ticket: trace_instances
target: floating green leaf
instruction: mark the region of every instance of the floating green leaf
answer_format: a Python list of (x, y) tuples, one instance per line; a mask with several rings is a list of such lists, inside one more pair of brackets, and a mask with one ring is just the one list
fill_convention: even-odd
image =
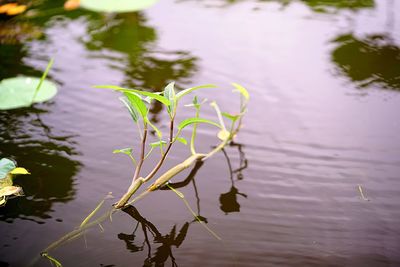
[(118, 86), (110, 85), (96, 85), (98, 86), (94, 86), (94, 88), (106, 89), (110, 89), (123, 92), (133, 92), (142, 95), (150, 97), (162, 103), (167, 106), (171, 105), (170, 104), (170, 101), (166, 98), (156, 93), (152, 93), (150, 92), (133, 89), (123, 88)]
[(207, 84), (205, 85), (197, 86), (193, 87), (183, 90), (176, 94), (177, 101), (181, 99), (184, 95), (188, 94), (193, 91), (196, 90), (206, 88), (216, 88), (217, 86), (213, 84)]
[(198, 118), (189, 118), (184, 120), (178, 125), (178, 129), (181, 130), (187, 126), (192, 124), (195, 123), (204, 123), (208, 124), (213, 125), (219, 128), (223, 128), (220, 125), (212, 121), (206, 119)]
[(232, 85), (237, 89), (233, 91), (238, 91), (244, 96), (247, 101), (248, 101), (250, 96), (249, 95), (248, 91), (242, 86), (236, 83), (232, 83)]
[(47, 80), (43, 80), (39, 90), (35, 96), (35, 94), (41, 79), (33, 77), (17, 77), (5, 79), (0, 82), (0, 110), (5, 110), (31, 106), (32, 103), (38, 103), (47, 101), (51, 99), (55, 96), (57, 92), (57, 88), (55, 84)]
[(9, 172), (16, 168), (16, 166), (14, 162), (9, 159), (5, 158), (2, 158), (0, 161), (0, 179), (2, 179), (6, 177)]
[(81, 0), (80, 3), (81, 7), (94, 11), (101, 12), (128, 12), (139, 11), (148, 8), (158, 2), (158, 0)]

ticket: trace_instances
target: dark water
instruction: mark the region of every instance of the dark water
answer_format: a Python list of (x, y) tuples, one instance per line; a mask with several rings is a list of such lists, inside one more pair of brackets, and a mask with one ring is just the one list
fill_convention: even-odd
[[(40, 32), (41, 36), (24, 42), (20, 34), (0, 44), (0, 79), (20, 74), (40, 76), (50, 57), (56, 58), (50, 77), (59, 84), (60, 91), (53, 101), (32, 108), (0, 112), (0, 157), (10, 157), (31, 171), (32, 176), (18, 177), (14, 183), (22, 185), (27, 196), (10, 200), (0, 211), (0, 266), (28, 266), (46, 246), (78, 225), (108, 192), (120, 197), (134, 172), (127, 157), (112, 154), (113, 149), (139, 145), (136, 130), (114, 92), (89, 88), (94, 84), (111, 84), (160, 90), (167, 82), (176, 81), (180, 88), (207, 83), (217, 83), (221, 89), (200, 92), (198, 96), (216, 100), (223, 109), (232, 110), (239, 103), (230, 93), (230, 82), (242, 83), (251, 93), (250, 107), (243, 128), (234, 144), (202, 165), (183, 173), (174, 179), (196, 212), (207, 220), (207, 225), (223, 239), (219, 242), (195, 221), (180, 199), (170, 191), (160, 191), (146, 197), (126, 213), (115, 214), (112, 222), (103, 222), (104, 231), (94, 227), (86, 235), (50, 252), (66, 266), (374, 266), (400, 266), (400, 121), (398, 117), (400, 101), (400, 3), (393, 0), (309, 1), (162, 1), (144, 12), (116, 15), (96, 14), (82, 10), (65, 13), (60, 11), (63, 1), (46, 1), (40, 7), (42, 15), (25, 22), (30, 34)], [(206, 151), (216, 143), (212, 129), (201, 128), (197, 149)], [(177, 145), (163, 170), (179, 162), (189, 154), (188, 147)], [(157, 105), (152, 108), (151, 119), (165, 131), (168, 123), (162, 107)], [(51, 266), (46, 260), (40, 258), (34, 266)], [(203, 116), (213, 116), (212, 109), (206, 109)], [(148, 170), (157, 158), (152, 158), (144, 169)], [(367, 201), (360, 198), (359, 185), (363, 190)], [(182, 107), (180, 121), (189, 112)]]

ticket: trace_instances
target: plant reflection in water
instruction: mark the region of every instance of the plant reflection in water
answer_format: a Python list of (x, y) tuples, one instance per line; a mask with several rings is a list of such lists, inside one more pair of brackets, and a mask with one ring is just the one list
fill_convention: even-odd
[[(189, 222), (184, 222), (177, 232), (177, 225), (173, 226), (168, 234), (162, 234), (153, 223), (142, 216), (136, 207), (130, 205), (122, 210), (132, 217), (137, 222), (131, 234), (122, 233), (118, 234), (118, 238), (124, 241), (128, 250), (134, 253), (147, 249), (147, 257), (144, 261), (143, 266), (163, 266), (170, 258), (172, 266), (178, 266), (172, 250), (173, 247), (179, 248), (185, 239), (187, 235), (190, 225), (198, 221), (195, 219)], [(247, 168), (248, 162), (243, 151), (241, 144), (231, 142), (230, 147), (237, 147), (239, 154), (239, 168), (233, 170), (230, 158), (225, 150), (222, 150), (227, 162), (230, 174), (231, 188), (229, 192), (220, 194), (221, 210), (227, 213), (240, 211), (240, 205), (237, 200), (237, 194), (247, 198), (247, 195), (239, 192), (234, 183), (234, 174), (238, 180), (242, 180), (243, 176), (242, 171)], [(196, 187), (195, 177), (198, 171), (205, 162), (198, 161), (195, 165), (187, 177), (181, 181), (169, 184), (173, 189), (185, 187), (192, 183), (195, 193), (197, 209), (197, 218), (206, 223), (207, 223), (207, 218), (200, 215), (200, 199), (197, 186)], [(144, 240), (141, 243), (136, 241), (138, 228), (143, 231)], [(152, 254), (152, 244), (160, 244)], [(158, 190), (170, 190), (168, 186), (163, 186)]]

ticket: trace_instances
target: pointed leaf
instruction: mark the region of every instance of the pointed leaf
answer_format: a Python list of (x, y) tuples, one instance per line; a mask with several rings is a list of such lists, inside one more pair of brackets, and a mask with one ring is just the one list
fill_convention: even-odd
[(186, 139), (182, 137), (179, 137), (175, 139), (185, 145), (187, 145), (187, 140)]
[(220, 113), (225, 117), (233, 121), (234, 122), (241, 116), (239, 115), (234, 115), (224, 112)]
[(127, 98), (125, 97), (120, 97), (121, 102), (126, 106), (131, 116), (135, 123), (136, 122), (137, 122), (139, 118), (140, 114), (138, 110), (133, 106), (131, 104)]
[(167, 106), (171, 105), (170, 104), (170, 101), (163, 96), (160, 95), (156, 93), (152, 93), (150, 92), (133, 89), (123, 88), (118, 86), (108, 85), (97, 85), (92, 87), (95, 87), (93, 88), (110, 89), (123, 92), (133, 92), (141, 95), (150, 97), (162, 103)]
[(247, 90), (242, 86), (236, 83), (232, 83), (232, 85), (237, 89), (233, 91), (238, 91), (244, 96), (247, 101), (249, 100), (249, 94)]
[(134, 106), (140, 113), (142, 118), (146, 117), (148, 113), (148, 110), (146, 106), (143, 102), (141, 98), (136, 94), (132, 92), (124, 92), (125, 97), (128, 99), (132, 106)]
[(30, 174), (26, 169), (21, 167), (18, 167), (14, 169), (9, 173), (14, 175), (17, 174)]
[(170, 105), (167, 108), (169, 113), (170, 113), (174, 110), (175, 106), (176, 96), (175, 98), (174, 82), (171, 82), (165, 87), (164, 92), (164, 97), (165, 97), (170, 101)]
[(131, 154), (133, 150), (132, 148), (125, 148), (121, 149), (117, 149), (112, 152), (115, 154), (122, 153), (127, 155), (131, 155)]
[(162, 140), (160, 141), (159, 141), (151, 143), (150, 144), (151, 147), (158, 147), (162, 145), (163, 146), (167, 144), (168, 143)]
[(181, 130), (187, 126), (192, 124), (195, 123), (204, 123), (213, 125), (219, 128), (223, 128), (220, 125), (212, 121), (206, 119), (198, 118), (191, 118), (184, 120), (178, 125), (178, 129)]
[(177, 101), (179, 100), (185, 95), (195, 90), (206, 88), (216, 88), (216, 85), (210, 84), (205, 84), (207, 85), (203, 85), (190, 88), (183, 90), (176, 94)]

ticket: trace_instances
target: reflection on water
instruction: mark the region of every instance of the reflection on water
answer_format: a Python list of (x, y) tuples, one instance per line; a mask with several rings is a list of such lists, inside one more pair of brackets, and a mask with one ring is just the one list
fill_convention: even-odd
[[(287, 6), (291, 4), (300, 2), (310, 7), (313, 11), (318, 12), (334, 12), (341, 9), (347, 9), (356, 10), (366, 8), (371, 8), (375, 6), (375, 0), (257, 0), (253, 2), (261, 3), (265, 3), (276, 2), (283, 6)], [(204, 2), (209, 6), (217, 6), (221, 7), (246, 1), (248, 0), (221, 0), (217, 4), (213, 1), (206, 0), (202, 2)]]
[[(176, 81), (178, 89), (180, 84), (188, 83), (190, 78), (196, 71), (197, 58), (193, 56), (187, 51), (165, 51), (157, 47), (157, 33), (156, 29), (148, 25), (144, 14), (137, 12), (102, 16), (91, 20), (88, 29), (88, 35), (85, 39), (85, 44), (88, 50), (92, 51), (92, 57), (101, 58), (105, 58), (111, 60), (113, 68), (125, 74), (125, 78), (121, 85), (130, 88), (141, 88), (145, 90), (161, 91), (168, 82)], [(157, 115), (162, 109), (162, 104), (156, 101), (151, 108), (152, 121), (157, 123), (158, 119)], [(115, 57), (115, 52), (122, 54)]]
[(390, 36), (383, 34), (368, 35), (362, 38), (358, 38), (352, 34), (345, 34), (338, 37), (333, 41), (337, 46), (332, 53), (332, 59), (337, 65), (341, 73), (349, 77), (352, 81), (357, 83), (361, 87), (365, 87), (372, 84), (376, 84), (388, 89), (400, 90), (400, 47), (394, 42)]
[(40, 77), (41, 73), (33, 68), (24, 64), (23, 63), (23, 58), (27, 56), (27, 51), (24, 45), (20, 44), (11, 45), (1, 44), (0, 47), (0, 80), (11, 77), (14, 77), (18, 75), (35, 76)]
[(185, 51), (163, 51), (158, 48), (155, 42), (157, 41), (157, 33), (155, 29), (147, 24), (143, 13), (125, 13), (102, 17), (101, 20), (90, 22), (89, 31), (90, 36), (85, 43), (88, 49), (92, 51), (99, 51), (94, 55), (97, 57), (111, 57), (103, 54), (105, 50), (122, 53), (127, 58), (123, 58), (124, 66), (116, 65), (112, 66), (125, 74), (125, 80), (123, 85), (129, 87), (139, 87), (159, 91), (168, 83), (172, 81), (179, 83), (189, 82), (186, 79), (193, 75), (196, 70), (196, 65), (197, 58), (190, 55), (190, 53)]
[(226, 193), (221, 194), (219, 199), (221, 204), (220, 209), (226, 213), (235, 212), (240, 212), (240, 205), (237, 199), (238, 196), (241, 196), (247, 198), (247, 195), (239, 192), (239, 190), (235, 187), (234, 176), (235, 173), (237, 180), (242, 180), (243, 176), (242, 171), (247, 168), (248, 162), (242, 149), (242, 144), (232, 143), (229, 146), (238, 148), (239, 156), (239, 168), (235, 169), (232, 168), (231, 161), (224, 148), (222, 151), (227, 161), (228, 166), (230, 174), (231, 187), (229, 191)]
[[(183, 242), (187, 234), (190, 224), (194, 222), (185, 222), (177, 233), (176, 225), (173, 226), (168, 234), (162, 234), (155, 225), (143, 217), (135, 207), (130, 206), (122, 210), (131, 216), (136, 221), (136, 226), (131, 234), (126, 234), (122, 233), (118, 234), (118, 238), (126, 243), (126, 248), (133, 253), (147, 249), (147, 256), (144, 262), (143, 266), (164, 266), (168, 259), (170, 259), (172, 266), (178, 266), (174, 257), (172, 249), (174, 247), (178, 248)], [(139, 225), (143, 232), (144, 240), (141, 244), (137, 245), (138, 242), (135, 243), (136, 235)], [(157, 247), (154, 253), (151, 245), (154, 241)], [(149, 238), (153, 238), (152, 242)]]
[(28, 219), (32, 220), (49, 218), (49, 213), (54, 202), (65, 202), (71, 200), (75, 194), (75, 190), (73, 184), (73, 178), (80, 168), (80, 163), (71, 159), (71, 156), (77, 154), (74, 143), (71, 136), (57, 134), (53, 134), (52, 128), (45, 124), (41, 117), (47, 113), (45, 110), (31, 108), (0, 112), (0, 157), (7, 157), (12, 158), (21, 165), (27, 168), (32, 174), (25, 177), (17, 177), (14, 182), (23, 187), (26, 196), (21, 198), (16, 198), (9, 201), (6, 206), (0, 209), (0, 219), (8, 222), (12, 222), (14, 218)]

